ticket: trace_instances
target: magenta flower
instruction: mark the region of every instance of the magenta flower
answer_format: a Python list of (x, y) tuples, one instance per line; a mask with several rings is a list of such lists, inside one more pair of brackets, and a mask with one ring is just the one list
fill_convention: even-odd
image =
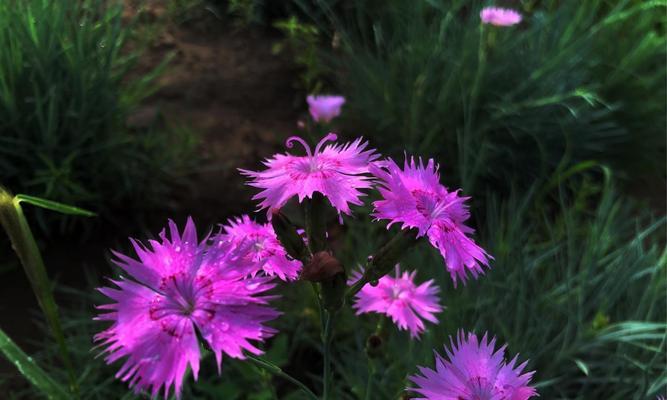
[(358, 198), (363, 194), (360, 190), (372, 187), (372, 177), (368, 175), (370, 163), (380, 156), (373, 150), (365, 150), (368, 144), (360, 138), (342, 145), (338, 144), (330, 144), (323, 147), (324, 143), (338, 139), (336, 134), (329, 133), (320, 141), (312, 153), (309, 145), (300, 137), (293, 136), (287, 139), (286, 146), (291, 149), (294, 141), (302, 144), (306, 152), (306, 156), (297, 156), (289, 154), (278, 154), (263, 163), (269, 168), (260, 172), (239, 170), (245, 175), (253, 179), (248, 184), (263, 190), (252, 198), (261, 200), (260, 209), (280, 209), (292, 196), (297, 196), (300, 203), (305, 198), (312, 198), (314, 193), (318, 192), (327, 197), (332, 205), (339, 213), (350, 214), (350, 204), (361, 205), (362, 201)]
[(315, 122), (323, 122), (327, 123), (337, 116), (341, 114), (341, 108), (345, 102), (345, 98), (342, 96), (326, 95), (309, 95), (307, 98), (307, 102), (309, 106), (309, 111), (312, 117)]
[[(438, 286), (433, 285), (433, 280), (429, 280), (417, 286), (414, 282), (416, 272), (409, 273), (405, 272), (401, 273), (397, 264), (395, 278), (387, 275), (380, 278), (376, 286), (367, 283), (356, 295), (356, 302), (353, 306), (356, 310), (357, 315), (371, 312), (387, 314), (401, 330), (409, 330), (412, 338), (417, 338), (425, 329), (422, 319), (438, 324), (438, 319), (433, 315), (442, 311), (437, 294), (439, 290)], [(348, 282), (350, 286), (361, 278), (362, 273), (356, 271)]]
[(123, 279), (112, 281), (118, 288), (107, 287), (98, 289), (115, 302), (99, 306), (103, 311), (96, 319), (114, 322), (109, 328), (94, 337), (104, 348), (106, 362), (111, 363), (126, 357), (116, 376), (130, 385), (137, 392), (147, 389), (154, 398), (163, 386), (166, 399), (173, 384), (176, 395), (180, 396), (184, 376), (189, 366), (196, 381), (199, 368), (200, 350), (195, 328), (214, 353), (220, 369), (222, 352), (234, 358), (244, 359), (244, 350), (256, 355), (262, 352), (248, 340), (262, 341), (276, 332), (263, 324), (280, 314), (266, 304), (272, 297), (259, 295), (273, 287), (268, 278), (243, 279), (247, 275), (246, 256), (248, 246), (233, 247), (227, 243), (219, 243), (213, 246), (198, 242), (194, 222), (189, 218), (182, 236), (173, 221), (169, 221), (170, 240), (163, 229), (159, 241), (149, 241), (150, 249), (131, 239), (139, 261), (114, 251), (115, 263), (135, 280)]
[(480, 15), (481, 21), (485, 24), (489, 24), (497, 26), (511, 26), (517, 24), (521, 22), (522, 18), (521, 14), (511, 9), (507, 9), (495, 7), (487, 7), (481, 10)]
[(417, 228), (419, 237), (426, 235), (430, 243), (439, 250), (444, 259), (455, 286), (460, 278), (465, 284), (468, 270), (475, 278), (484, 271), (481, 265), (488, 266), (488, 254), (466, 235), (474, 231), (463, 223), (470, 217), (467, 207), (464, 203), (468, 198), (459, 196), (459, 190), (450, 192), (439, 182), (438, 167), (431, 158), (425, 167), (420, 157), (419, 164), (412, 158), (405, 161), (403, 170), (391, 159), (376, 164), (371, 170), (380, 180), (379, 190), (384, 199), (374, 202), (374, 217), (378, 220), (389, 220), (388, 228), (395, 223), (402, 223), (402, 229)]
[(249, 254), (251, 258), (251, 263), (257, 265), (257, 269), (251, 271), (252, 277), (261, 270), (267, 275), (272, 277), (277, 276), (283, 281), (296, 279), (302, 267), (301, 263), (288, 257), (286, 252), (278, 240), (271, 224), (260, 224), (251, 220), (249, 216), (243, 215), (241, 217), (229, 220), (227, 226), (223, 226), (224, 233), (218, 236), (217, 240), (227, 241), (237, 246), (243, 243), (250, 245)]
[(436, 353), (435, 370), (419, 366), (420, 375), (413, 376), (409, 378), (420, 387), (411, 390), (425, 397), (421, 399), (434, 400), (525, 400), (537, 395), (535, 388), (528, 386), (534, 372), (522, 373), (527, 361), (516, 367), (517, 355), (508, 363), (504, 360), (506, 345), (494, 352), (495, 338), (488, 342), (486, 334), (479, 343), (477, 336), (471, 333), (466, 336), (461, 330), (458, 336), (458, 343), (454, 343), (450, 336), (450, 349), (446, 348), (447, 360)]

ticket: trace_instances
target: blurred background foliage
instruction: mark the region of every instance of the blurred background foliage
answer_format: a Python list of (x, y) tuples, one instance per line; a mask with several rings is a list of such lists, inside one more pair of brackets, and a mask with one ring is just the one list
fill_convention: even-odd
[[(121, 5), (99, 0), (65, 1), (29, 0), (25, 1), (5, 1), (0, 4), (0, 42), (3, 48), (0, 63), (0, 182), (17, 193), (26, 193), (88, 208), (111, 220), (119, 209), (139, 211), (162, 205), (164, 196), (192, 162), (195, 139), (186, 128), (158, 129), (151, 125), (135, 129), (127, 124), (128, 118), (142, 100), (151, 95), (156, 88), (155, 80), (167, 65), (167, 60), (148, 73), (135, 77), (130, 72), (141, 52), (141, 41), (132, 39), (131, 23), (123, 23)], [(71, 231), (73, 219), (61, 216), (48, 218), (48, 213), (38, 213), (37, 219), (44, 231)]]
[[(297, 0), (281, 2), (250, 0), (214, 1), (178, 0), (179, 14), (205, 9), (240, 28), (269, 30), (280, 37), (273, 51), (290, 54), (302, 73), (293, 80), (298, 97), (310, 92), (341, 93), (347, 97), (341, 128), (348, 137), (364, 135), (385, 154), (401, 159), (404, 151), (438, 159), (444, 183), (470, 194), (475, 238), (496, 258), (486, 276), (454, 290), (438, 256), (425, 245), (408, 253), (403, 268), (416, 269), (418, 280), (434, 279), (441, 288), (445, 311), (417, 343), (390, 326), (378, 358), (366, 357), (366, 341), (380, 320), (375, 314), (356, 318), (347, 310), (335, 337), (335, 371), (340, 399), (372, 398), (399, 399), (417, 365), (433, 365), (432, 356), (458, 328), (494, 334), (533, 369), (541, 399), (649, 399), (667, 391), (667, 254), (665, 250), (665, 218), (666, 46), (664, 1), (580, 1), (530, 0), (497, 2), (521, 10), (525, 20), (513, 29), (479, 25), (479, 10), (490, 2), (443, 0)], [(104, 211), (135, 196), (156, 202), (172, 186), (169, 177), (191, 162), (192, 136), (151, 129), (135, 131), (123, 125), (127, 114), (150, 92), (159, 69), (131, 80), (126, 75), (139, 51), (121, 51), (133, 29), (119, 20), (120, 10), (91, 0), (67, 3), (30, 0), (24, 8), (5, 7), (0, 14), (10, 28), (0, 35), (7, 50), (2, 56), (2, 114), (0, 121), (0, 180), (18, 190)], [(317, 304), (305, 282), (281, 287), (279, 335), (267, 343), (267, 357), (315, 389), (319, 388), (320, 352)], [(115, 369), (90, 356), (90, 338), (101, 327), (89, 317), (102, 298), (88, 290), (60, 288), (64, 295), (81, 300), (67, 308), (65, 320), (85, 399), (133, 398), (113, 376)], [(292, 386), (245, 363), (227, 359), (220, 379), (209, 356), (197, 385), (188, 380), (183, 398), (266, 399), (300, 399)], [(333, 244), (351, 271), (391, 234), (380, 225), (358, 217), (332, 229)], [(55, 359), (55, 348), (48, 338), (36, 345), (35, 359), (62, 381), (66, 380)], [(33, 398), (33, 389), (13, 391), (12, 398)], [(100, 285), (100, 276), (91, 274), (88, 286)], [(72, 25), (72, 15), (80, 16), (83, 25)]]

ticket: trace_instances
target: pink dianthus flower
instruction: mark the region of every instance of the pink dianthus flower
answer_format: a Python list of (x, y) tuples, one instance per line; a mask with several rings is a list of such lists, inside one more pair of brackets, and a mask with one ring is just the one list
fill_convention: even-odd
[(116, 376), (130, 385), (136, 392), (147, 390), (155, 398), (163, 386), (166, 399), (173, 384), (176, 397), (180, 396), (184, 376), (189, 365), (196, 381), (199, 369), (200, 349), (195, 329), (200, 333), (215, 355), (219, 369), (223, 353), (235, 358), (245, 359), (244, 350), (254, 354), (262, 353), (249, 340), (261, 341), (275, 333), (274, 329), (267, 327), (264, 323), (277, 317), (279, 313), (267, 305), (272, 296), (260, 296), (273, 286), (266, 277), (247, 279), (247, 246), (234, 247), (227, 242), (209, 246), (206, 239), (199, 243), (193, 221), (189, 218), (181, 236), (174, 221), (169, 221), (170, 239), (163, 229), (159, 241), (149, 240), (150, 248), (131, 240), (139, 261), (114, 251), (114, 262), (134, 279), (111, 280), (117, 288), (105, 287), (98, 290), (115, 302), (98, 306), (102, 312), (96, 319), (114, 322), (109, 328), (94, 337), (104, 349), (105, 359), (108, 364), (126, 358)]
[(309, 106), (309, 111), (314, 121), (327, 123), (337, 116), (341, 114), (341, 108), (345, 102), (345, 98), (343, 96), (329, 95), (309, 95), (307, 98), (307, 102)]
[[(412, 338), (417, 338), (425, 329), (423, 319), (437, 324), (438, 321), (434, 314), (442, 311), (437, 294), (439, 290), (438, 286), (433, 285), (433, 280), (429, 280), (419, 285), (414, 284), (415, 270), (411, 273), (405, 272), (401, 273), (397, 264), (395, 278), (387, 275), (380, 278), (377, 285), (366, 284), (356, 295), (356, 301), (353, 306), (356, 310), (357, 315), (372, 312), (386, 314), (402, 330), (408, 330)], [(361, 273), (356, 270), (348, 284), (351, 285), (361, 278)]]
[(482, 9), (480, 13), (480, 17), (483, 23), (498, 26), (511, 26), (517, 24), (521, 22), (522, 18), (521, 14), (514, 10), (510, 9), (501, 8), (495, 7), (487, 7)]
[(484, 271), (481, 265), (488, 266), (488, 254), (471, 239), (467, 235), (474, 231), (463, 223), (470, 217), (467, 207), (464, 203), (469, 197), (461, 197), (458, 190), (450, 192), (441, 184), (437, 166), (431, 158), (425, 167), (420, 157), (418, 164), (413, 158), (405, 159), (403, 171), (391, 158), (384, 162), (378, 162), (371, 170), (380, 179), (379, 190), (384, 199), (373, 202), (374, 217), (379, 220), (389, 220), (388, 228), (395, 223), (402, 223), (402, 229), (413, 228), (418, 229), (418, 236), (427, 236), (430, 243), (441, 252), (455, 287), (458, 279), (466, 282), (468, 270), (475, 278)]
[(277, 238), (272, 226), (269, 224), (261, 224), (251, 220), (249, 216), (243, 215), (241, 217), (229, 220), (227, 225), (223, 226), (224, 232), (215, 239), (226, 241), (238, 246), (242, 244), (249, 245), (249, 256), (257, 267), (251, 274), (254, 275), (261, 270), (267, 275), (272, 277), (277, 276), (283, 281), (296, 279), (302, 267), (301, 262), (292, 259), (288, 257), (286, 252)]
[(263, 190), (252, 198), (261, 200), (259, 209), (281, 209), (292, 196), (297, 196), (300, 203), (305, 198), (311, 198), (316, 191), (327, 197), (331, 205), (340, 213), (350, 215), (350, 204), (362, 205), (360, 198), (363, 194), (360, 190), (372, 187), (372, 177), (368, 175), (370, 163), (380, 156), (372, 149), (366, 150), (368, 143), (359, 138), (350, 143), (323, 145), (328, 141), (337, 140), (336, 134), (330, 132), (317, 144), (313, 153), (310, 147), (301, 137), (293, 136), (287, 139), (286, 146), (290, 149), (295, 141), (302, 144), (306, 152), (306, 156), (297, 156), (289, 154), (277, 154), (264, 162), (267, 169), (259, 172), (244, 170), (239, 170), (245, 175), (252, 178), (249, 185)]
[(445, 348), (447, 359), (436, 353), (435, 370), (419, 366), (421, 376), (417, 375), (409, 378), (420, 387), (407, 390), (416, 392), (423, 396), (423, 400), (526, 400), (537, 395), (536, 389), (528, 385), (534, 372), (522, 373), (527, 361), (516, 367), (517, 355), (508, 364), (504, 358), (506, 345), (494, 352), (495, 338), (488, 342), (486, 334), (479, 343), (477, 336), (471, 333), (466, 336), (461, 330), (458, 336), (458, 343), (454, 343), (450, 337), (450, 349)]

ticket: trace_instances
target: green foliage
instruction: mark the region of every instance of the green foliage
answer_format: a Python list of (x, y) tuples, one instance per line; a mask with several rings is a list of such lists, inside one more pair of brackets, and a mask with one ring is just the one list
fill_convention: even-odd
[[(139, 53), (127, 48), (128, 28), (121, 20), (122, 7), (98, 0), (70, 1), (31, 0), (27, 1), (5, 1), (0, 3), (0, 42), (4, 50), (0, 56), (0, 182), (19, 192), (87, 207), (108, 218), (111, 209), (121, 207), (154, 206), (168, 190), (167, 182), (181, 174), (183, 165), (192, 159), (192, 141), (180, 131), (148, 129), (131, 130), (124, 125), (128, 115), (140, 102), (155, 91), (155, 79), (165, 67), (165, 63), (146, 75), (134, 78), (128, 74)], [(48, 223), (45, 214), (38, 214), (43, 227)]]
[(284, 40), (274, 45), (273, 51), (277, 54), (286, 50), (290, 51), (294, 58), (294, 63), (302, 69), (299, 79), (299, 88), (311, 93), (318, 93), (322, 88), (322, 79), (327, 69), (320, 55), (320, 36), (317, 28), (313, 25), (301, 22), (297, 17), (291, 16), (290, 18), (278, 21), (274, 23), (274, 27), (280, 30), (285, 36)]
[[(0, 186), (0, 224), (10, 240), (12, 247), (19, 259), (46, 320), (58, 346), (62, 362), (69, 373), (70, 391), (75, 394), (79, 392), (74, 377), (74, 369), (65, 340), (57, 306), (52, 291), (51, 285), (44, 262), (20, 203), (25, 202), (49, 209), (66, 213), (85, 214), (85, 210), (30, 196), (21, 195), (14, 197)], [(9, 358), (13, 353), (17, 359), (10, 358), (21, 372), (36, 386), (45, 391), (43, 384), (37, 381), (38, 377), (33, 369), (20, 360), (21, 353), (11, 347), (10, 338), (5, 338), (9, 347)]]
[[(454, 290), (439, 254), (424, 243), (407, 254), (402, 266), (408, 270), (416, 269), (418, 282), (433, 278), (442, 289), (442, 303), (446, 306), (438, 325), (431, 324), (419, 341), (412, 340), (406, 332), (398, 332), (391, 322), (386, 324), (387, 339), (379, 356), (371, 361), (366, 357), (366, 339), (375, 331), (380, 318), (375, 313), (357, 317), (346, 307), (339, 317), (332, 348), (335, 379), (333, 399), (396, 399), (409, 384), (407, 377), (416, 372), (416, 365), (433, 365), (433, 349), (442, 352), (448, 337), (461, 329), (496, 335), (500, 342), (508, 342), (510, 354), (520, 353), (520, 360), (529, 360), (528, 369), (537, 371), (534, 379), (542, 398), (620, 400), (653, 398), (665, 390), (664, 354), (667, 349), (667, 256), (663, 249), (665, 219), (653, 220), (615, 193), (609, 183), (601, 186), (576, 176), (544, 195), (538, 190), (506, 197), (489, 194), (485, 216), (477, 219), (477, 239), (496, 258), (486, 275)], [(321, 348), (316, 297), (306, 282), (296, 282), (276, 289), (283, 296), (276, 306), (285, 313), (273, 324), (281, 333), (267, 344), (266, 358), (312, 388), (320, 388)], [(225, 359), (222, 375), (218, 376), (211, 356), (206, 356), (198, 383), (187, 377), (184, 398), (269, 399), (274, 398), (305, 399), (295, 387), (246, 361)], [(101, 304), (100, 295), (68, 291), (69, 296), (82, 299), (82, 308), (76, 313), (69, 312), (65, 326), (76, 365), (82, 366), (79, 381), (84, 399), (121, 398), (128, 392), (124, 385), (112, 377), (115, 370), (90, 354), (90, 337), (103, 328), (91, 318), (90, 304)], [(352, 219), (346, 221), (345, 241), (341, 242), (344, 263), (350, 270), (392, 235), (381, 225)], [(53, 365), (54, 345), (48, 345), (36, 358), (45, 365)], [(58, 379), (66, 378), (62, 370), (49, 370)]]
[(521, 180), (525, 184), (583, 161), (594, 160), (612, 166), (618, 178), (640, 179), (646, 174), (654, 178), (664, 160), (666, 73), (664, 66), (667, 46), (664, 29), (665, 2), (609, 1), (600, 0), (581, 2), (523, 2), (524, 22), (514, 27), (482, 26), (479, 19), (480, 2), (395, 0), (384, 2), (355, 1), (346, 7), (330, 8), (321, 0), (318, 9), (308, 9), (323, 31), (333, 25), (329, 34), (341, 36), (341, 54), (330, 59), (338, 63), (339, 81), (348, 100), (346, 111), (356, 130), (382, 143), (382, 147), (399, 156), (403, 151), (438, 157), (469, 192), (481, 183), (502, 188), (508, 180)]
[[(635, 217), (638, 212), (608, 186), (597, 187), (589, 182), (555, 190), (552, 198), (539, 198), (537, 190), (507, 198), (488, 194), (486, 217), (477, 218), (478, 238), (495, 258), (487, 275), (454, 290), (439, 254), (424, 245), (412, 252), (402, 264), (405, 268), (418, 270), (418, 280), (435, 279), (442, 289), (443, 302), (446, 307), (437, 326), (432, 326), (418, 343), (411, 341), (406, 334), (392, 332), (384, 356), (375, 363), (379, 369), (374, 382), (377, 398), (394, 398), (407, 383), (406, 376), (415, 372), (415, 365), (433, 365), (432, 349), (442, 351), (450, 336), (460, 329), (489, 332), (508, 344), (510, 353), (521, 353), (521, 360), (531, 359), (527, 368), (537, 371), (535, 378), (541, 397), (565, 399), (645, 399), (663, 392), (666, 388), (664, 356), (667, 347), (667, 257), (661, 245), (666, 221)], [(352, 393), (363, 393), (368, 375), (367, 362), (363, 352), (366, 338), (372, 331), (378, 317), (364, 316), (366, 328), (362, 331), (350, 315), (349, 328), (339, 333), (339, 372)], [(363, 259), (382, 242), (382, 227), (358, 222), (351, 227), (347, 243), (349, 261)]]
[(57, 383), (36, 364), (33, 359), (28, 356), (0, 329), (0, 351), (9, 361), (13, 363), (20, 372), (24, 376), (49, 399), (58, 400), (63, 400), (68, 399), (67, 391)]
[[(417, 342), (387, 323), (388, 335), (376, 359), (366, 357), (366, 340), (383, 322), (376, 314), (357, 316), (347, 307), (340, 313), (332, 341), (336, 399), (395, 399), (402, 396), (417, 365), (433, 366), (433, 349), (442, 352), (448, 337), (461, 329), (490, 333), (508, 344), (508, 351), (528, 361), (542, 399), (652, 399), (667, 388), (664, 354), (667, 350), (667, 253), (664, 249), (665, 218), (656, 219), (616, 192), (611, 178), (636, 179), (664, 162), (665, 57), (664, 2), (602, 2), (521, 1), (526, 22), (510, 29), (479, 25), (479, 2), (436, 0), (353, 1), (337, 4), (323, 0), (305, 4), (314, 25), (291, 18), (277, 23), (300, 65), (317, 73), (303, 77), (303, 88), (316, 91), (326, 66), (332, 61), (348, 100), (344, 116), (386, 154), (399, 154), (402, 150), (435, 157), (443, 163), (442, 178), (475, 194), (471, 204), (476, 240), (495, 258), (485, 276), (454, 289), (439, 254), (424, 243), (407, 253), (402, 267), (417, 270), (417, 280), (434, 279), (441, 288), (442, 302), (447, 308)], [(307, 282), (295, 282), (275, 289), (283, 297), (275, 304), (284, 314), (272, 324), (281, 333), (266, 343), (266, 359), (287, 373), (319, 392), (322, 366), (321, 322), (315, 293)], [(198, 383), (186, 376), (184, 399), (305, 399), (295, 385), (250, 362), (226, 359), (220, 376), (209, 353), (205, 356)], [(133, 398), (124, 384), (113, 377), (119, 365), (108, 366), (91, 352), (91, 337), (104, 328), (92, 318), (91, 304), (102, 304), (101, 295), (64, 289), (64, 295), (81, 300), (81, 309), (67, 311), (64, 325), (83, 399)], [(358, 217), (328, 232), (348, 272), (391, 237), (383, 226)], [(47, 337), (35, 356), (56, 381), (66, 381), (66, 371), (57, 367), (57, 346)], [(340, 57), (323, 58), (319, 48), (323, 31), (341, 39)], [(180, 149), (161, 145), (159, 137), (145, 132), (152, 149), (171, 149), (174, 153), (158, 152), (167, 166)], [(12, 393), (17, 400), (35, 398), (34, 387)], [(231, 4), (254, 5), (255, 1), (238, 1)], [(128, 193), (135, 191), (129, 178)], [(36, 114), (49, 115), (47, 107)]]

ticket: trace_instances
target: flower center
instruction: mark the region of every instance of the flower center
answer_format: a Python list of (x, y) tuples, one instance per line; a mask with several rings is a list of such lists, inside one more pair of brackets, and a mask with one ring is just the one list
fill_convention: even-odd
[(469, 390), (469, 396), (463, 400), (492, 400), (494, 397), (493, 388), (489, 381), (486, 377), (475, 376), (471, 378), (467, 381), (466, 385)]
[[(157, 294), (151, 301), (149, 307), (149, 314), (151, 319), (155, 321), (160, 320), (166, 317), (191, 317), (195, 312), (200, 311), (207, 313), (214, 312), (211, 307), (208, 307), (213, 291), (212, 281), (206, 277), (200, 276), (193, 278), (189, 277), (183, 272), (177, 273), (163, 278), (160, 287), (161, 294)], [(163, 324), (163, 328), (172, 331), (169, 324)]]
[(436, 219), (441, 216), (448, 206), (448, 204), (443, 201), (440, 196), (432, 192), (419, 189), (414, 189), (411, 193), (416, 202), (416, 206), (419, 213), (429, 220)]

